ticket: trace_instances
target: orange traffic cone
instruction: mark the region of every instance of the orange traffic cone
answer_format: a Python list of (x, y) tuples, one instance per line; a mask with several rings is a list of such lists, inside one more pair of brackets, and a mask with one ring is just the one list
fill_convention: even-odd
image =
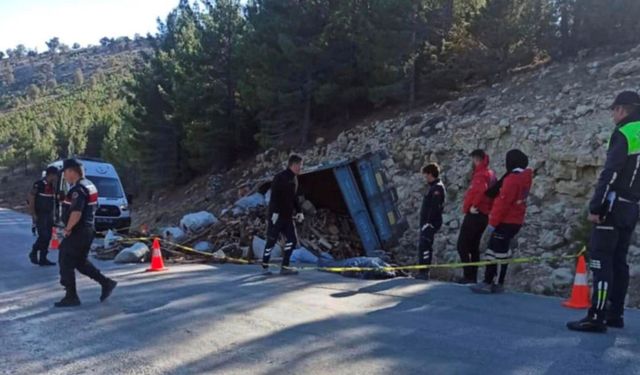
[(51, 237), (49, 249), (52, 250), (58, 250), (59, 248), (59, 241), (57, 235), (57, 231), (55, 227), (53, 227), (52, 230), (52, 237)]
[(152, 248), (151, 267), (145, 271), (150, 272), (164, 271), (169, 270), (163, 266), (164, 264), (161, 252), (159, 240), (156, 237), (153, 242)]
[(578, 258), (578, 263), (576, 269), (576, 273), (570, 298), (562, 303), (565, 307), (580, 309), (588, 308), (591, 306), (590, 299), (590, 289), (588, 285), (587, 278), (586, 262), (583, 255)]

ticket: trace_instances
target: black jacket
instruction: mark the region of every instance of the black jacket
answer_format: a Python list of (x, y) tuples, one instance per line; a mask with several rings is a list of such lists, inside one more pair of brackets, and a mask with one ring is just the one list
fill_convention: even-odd
[(609, 205), (607, 198), (610, 192), (615, 192), (617, 197), (636, 202), (640, 200), (640, 154), (629, 152), (629, 146), (626, 138), (620, 130), (624, 126), (631, 123), (640, 121), (640, 115), (636, 114), (626, 118), (617, 125), (610, 139), (605, 165), (599, 177), (596, 185), (594, 194), (589, 205), (589, 213), (601, 215), (606, 214)]
[(67, 224), (71, 213), (75, 211), (81, 212), (81, 219), (73, 229), (75, 231), (84, 228), (94, 228), (95, 212), (97, 207), (98, 197), (98, 193), (97, 189), (93, 183), (86, 179), (82, 179), (71, 187), (67, 194), (63, 203), (63, 207), (62, 220), (65, 225)]
[(445, 187), (444, 186), (440, 179), (437, 179), (429, 184), (429, 188), (427, 194), (424, 196), (420, 212), (420, 229), (422, 230), (426, 224), (429, 224), (437, 230), (442, 226), (442, 215), (446, 193)]
[(48, 215), (52, 213), (54, 208), (54, 199), (55, 189), (53, 185), (47, 182), (46, 178), (42, 178), (34, 183), (32, 189), (31, 193), (34, 197), (35, 201), (35, 211), (37, 215), (44, 214)]
[(269, 205), (269, 215), (276, 213), (283, 219), (291, 219), (295, 212), (301, 212), (297, 199), (298, 180), (296, 175), (289, 169), (287, 169), (274, 176), (271, 186), (271, 195)]

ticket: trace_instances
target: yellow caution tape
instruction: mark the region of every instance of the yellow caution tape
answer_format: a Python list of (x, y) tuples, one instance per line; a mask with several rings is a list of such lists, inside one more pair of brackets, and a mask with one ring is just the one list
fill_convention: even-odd
[[(397, 266), (381, 267), (329, 267), (313, 266), (299, 267), (291, 266), (287, 267), (276, 264), (270, 263), (269, 266), (294, 270), (305, 271), (313, 270), (336, 273), (349, 272), (372, 272), (411, 271), (441, 268), (460, 268), (468, 266), (481, 266), (511, 264), (519, 264), (534, 263), (543, 261), (564, 260), (574, 259), (578, 258), (586, 253), (586, 247), (583, 247), (577, 254), (571, 255), (564, 255), (552, 257), (546, 257), (540, 256), (515, 258), (500, 260), (492, 260), (473, 262), (461, 262), (438, 264)], [(225, 261), (246, 264), (262, 264), (244, 259), (226, 256), (222, 258), (215, 257), (213, 254), (199, 251), (187, 246), (181, 245), (161, 238), (157, 238), (160, 242), (183, 250), (192, 253)], [(143, 237), (139, 238), (124, 238), (121, 242), (130, 241), (153, 241), (155, 237)]]
[(440, 268), (460, 268), (468, 266), (485, 266), (492, 265), (513, 264), (536, 263), (534, 262), (571, 259), (575, 259), (581, 256), (587, 251), (584, 247), (580, 252), (574, 255), (565, 255), (553, 257), (529, 257), (515, 258), (500, 260), (469, 262), (461, 262), (440, 264), (418, 265), (397, 266), (383, 267), (287, 267), (291, 269), (302, 270), (315, 270), (338, 273), (347, 272), (355, 272), (382, 271), (386, 272), (395, 271), (422, 270)]

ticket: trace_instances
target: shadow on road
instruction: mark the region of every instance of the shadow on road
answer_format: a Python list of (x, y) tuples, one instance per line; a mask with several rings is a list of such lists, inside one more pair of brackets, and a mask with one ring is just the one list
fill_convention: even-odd
[[(189, 354), (190, 359), (168, 364), (166, 373), (177, 374), (197, 373), (314, 374), (332, 367), (338, 374), (361, 368), (361, 373), (446, 374), (513, 374), (640, 373), (639, 329), (634, 327), (605, 335), (581, 335), (565, 331), (564, 322), (577, 313), (560, 309), (557, 300), (509, 293), (499, 296), (478, 296), (460, 286), (400, 279), (371, 282), (317, 273), (305, 273), (299, 277), (261, 276), (259, 267), (226, 266), (199, 267), (194, 270), (173, 266), (171, 272), (160, 274), (142, 274), (133, 269), (109, 272), (120, 274), (120, 285), (110, 300), (103, 304), (97, 303), (98, 287), (89, 281), (82, 281), (80, 290), (83, 306), (79, 309), (59, 310), (49, 307), (61, 294), (59, 286), (51, 280), (26, 286), (16, 293), (51, 288), (50, 298), (0, 316), (0, 323), (26, 330), (37, 326), (41, 336), (29, 336), (30, 343), (48, 353), (50, 366), (61, 366), (80, 361), (92, 363), (99, 358), (119, 357), (124, 353), (145, 353), (140, 360), (153, 364), (153, 356), (170, 356), (171, 349)], [(30, 368), (35, 358), (15, 358), (17, 368)], [(314, 307), (327, 310), (326, 314), (314, 315)], [(234, 325), (246, 316), (245, 328)], [(59, 340), (59, 348), (46, 348)], [(300, 313), (308, 314), (308, 319), (301, 319)], [(256, 324), (255, 332), (251, 332), (250, 324)]]

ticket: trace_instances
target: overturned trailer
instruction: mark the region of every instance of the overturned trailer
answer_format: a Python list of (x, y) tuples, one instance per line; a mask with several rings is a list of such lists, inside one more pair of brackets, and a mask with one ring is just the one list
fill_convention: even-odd
[[(374, 256), (379, 255), (375, 250), (386, 250), (397, 244), (398, 239), (408, 227), (406, 221), (400, 214), (396, 204), (397, 198), (396, 190), (390, 183), (385, 174), (383, 161), (387, 156), (381, 152), (366, 154), (360, 157), (348, 160), (321, 165), (308, 169), (298, 177), (299, 183), (298, 194), (311, 202), (318, 209), (327, 209), (338, 215), (348, 216), (352, 228), (356, 231), (360, 239), (363, 253), (358, 255)], [(261, 186), (260, 191), (265, 194), (269, 188), (270, 182)]]

